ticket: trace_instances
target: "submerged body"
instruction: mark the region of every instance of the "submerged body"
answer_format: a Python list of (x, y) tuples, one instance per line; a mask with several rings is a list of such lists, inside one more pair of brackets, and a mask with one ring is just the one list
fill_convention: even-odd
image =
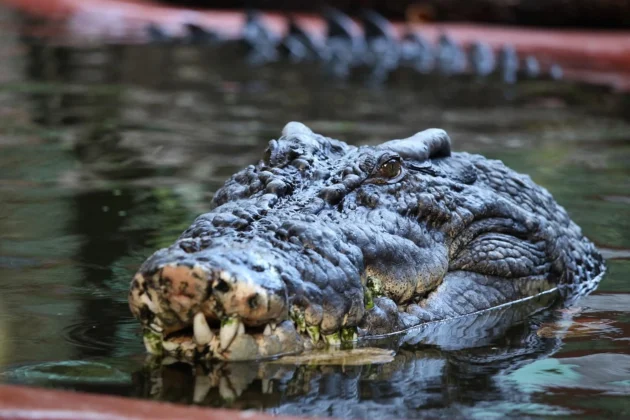
[(146, 349), (155, 354), (165, 353), (183, 359), (249, 360), (298, 352), (317, 347), (355, 341), (361, 337), (395, 333), (422, 323), (466, 315), (539, 294), (557, 287), (592, 288), (604, 270), (602, 257), (547, 191), (496, 161), (465, 153), (451, 153), (450, 140), (444, 130), (430, 129), (404, 140), (393, 140), (374, 147), (356, 147), (316, 134), (300, 123), (289, 123), (278, 140), (272, 140), (262, 161), (234, 175), (215, 195), (211, 212), (199, 216), (171, 247), (158, 251), (144, 263), (132, 282), (129, 298), (131, 310), (144, 326)]

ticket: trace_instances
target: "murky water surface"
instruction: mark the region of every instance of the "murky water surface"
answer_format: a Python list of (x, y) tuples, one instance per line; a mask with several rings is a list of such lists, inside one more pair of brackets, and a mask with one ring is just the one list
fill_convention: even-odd
[[(534, 416), (577, 417), (630, 416), (630, 99), (602, 89), (529, 81), (512, 88), (469, 80), (420, 79), (399, 73), (387, 88), (368, 88), (359, 80), (343, 85), (332, 83), (316, 72), (280, 66), (251, 69), (239, 61), (204, 48), (144, 46), (69, 48), (25, 41), (18, 36), (18, 19), (4, 11), (0, 12), (0, 382), (75, 389), (201, 405), (249, 408), (273, 413), (364, 418), (470, 417), (491, 418)], [(468, 324), (418, 332), (419, 336), (439, 338), (428, 344), (412, 335), (394, 355), (342, 354), (333, 365), (235, 364), (193, 369), (179, 364), (158, 367), (147, 364), (137, 325), (126, 305), (127, 286), (137, 266), (155, 249), (170, 244), (196, 215), (206, 210), (213, 192), (229, 174), (257, 160), (267, 143), (290, 120), (301, 120), (319, 132), (354, 143), (374, 143), (407, 135), (433, 125), (450, 132), (455, 148), (498, 158), (547, 187), (605, 253), (610, 269), (597, 291), (571, 309), (541, 314), (510, 327), (515, 312), (497, 312)]]

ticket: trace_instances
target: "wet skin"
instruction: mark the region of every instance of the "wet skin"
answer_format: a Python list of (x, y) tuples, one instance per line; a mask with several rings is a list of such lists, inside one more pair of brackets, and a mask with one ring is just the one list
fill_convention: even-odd
[(559, 286), (579, 292), (594, 288), (604, 269), (602, 257), (546, 190), (534, 184), (528, 176), (518, 174), (496, 161), (465, 153), (451, 153), (449, 136), (441, 129), (426, 130), (406, 139), (389, 141), (375, 147), (356, 147), (316, 134), (300, 123), (288, 123), (279, 139), (271, 141), (261, 161), (232, 176), (214, 197), (211, 211), (198, 217), (171, 247), (157, 251), (142, 265), (132, 282), (129, 297), (130, 309), (144, 327), (147, 351), (187, 360), (251, 360), (355, 341), (362, 337), (394, 333), (422, 323), (466, 315), (536, 295)]

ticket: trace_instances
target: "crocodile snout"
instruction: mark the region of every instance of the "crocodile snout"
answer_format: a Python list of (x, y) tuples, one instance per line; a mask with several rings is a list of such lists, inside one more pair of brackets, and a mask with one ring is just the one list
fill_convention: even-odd
[(248, 359), (299, 350), (300, 341), (292, 322), (282, 322), (288, 319), (287, 290), (275, 268), (259, 253), (254, 250), (209, 250), (198, 253), (179, 253), (170, 248), (156, 253), (144, 264), (134, 278), (129, 296), (129, 303), (134, 316), (140, 320), (145, 328), (145, 343), (149, 352), (158, 353), (164, 352), (177, 354), (195, 352), (231, 360)]

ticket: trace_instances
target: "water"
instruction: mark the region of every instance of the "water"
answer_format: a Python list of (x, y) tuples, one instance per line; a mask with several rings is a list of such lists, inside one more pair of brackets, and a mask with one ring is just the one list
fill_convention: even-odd
[[(531, 81), (511, 88), (469, 80), (421, 79), (400, 73), (386, 88), (368, 88), (359, 80), (346, 84), (335, 84), (316, 73), (281, 65), (250, 70), (239, 59), (201, 47), (123, 46), (71, 48), (24, 41), (19, 35), (19, 19), (0, 8), (0, 340), (0, 381), (173, 401), (179, 403), (254, 409), (275, 413), (363, 418), (460, 416), (486, 418), (542, 416), (594, 418), (630, 416), (630, 99), (599, 88)], [(232, 173), (258, 159), (270, 138), (275, 138), (287, 120), (302, 120), (316, 131), (357, 144), (403, 137), (432, 125), (447, 129), (456, 148), (500, 159), (547, 187), (605, 253), (609, 269), (597, 292), (568, 309), (543, 313), (515, 324), (517, 311), (494, 312), (461, 324), (427, 327), (405, 337), (396, 353), (345, 354), (345, 365), (237, 364), (192, 368), (179, 364), (157, 366), (147, 361), (137, 326), (126, 305), (127, 286), (138, 265), (154, 250), (171, 243), (196, 215), (207, 210), (213, 191)]]

